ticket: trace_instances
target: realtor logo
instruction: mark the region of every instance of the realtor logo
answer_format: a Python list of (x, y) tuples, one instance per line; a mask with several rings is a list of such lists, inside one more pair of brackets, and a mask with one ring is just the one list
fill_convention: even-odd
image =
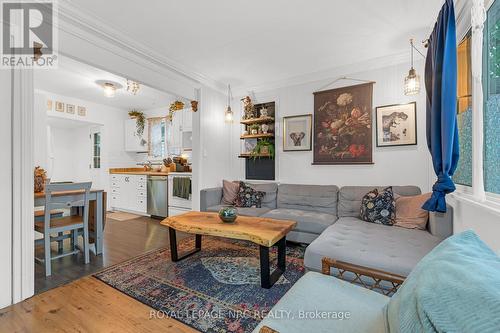
[(24, 1), (11, 1), (5, 0), (1, 2), (1, 18), (2, 22), (1, 29), (1, 59), (0, 68), (43, 68), (48, 69), (57, 67), (57, 35), (56, 22), (56, 1), (38, 1), (34, 2)]

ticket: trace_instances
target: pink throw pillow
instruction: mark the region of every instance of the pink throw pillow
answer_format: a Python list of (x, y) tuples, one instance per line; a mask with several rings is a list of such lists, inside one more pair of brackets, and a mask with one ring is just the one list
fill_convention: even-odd
[(226, 205), (234, 205), (236, 199), (239, 191), (239, 186), (240, 186), (238, 182), (223, 180), (223, 194), (222, 203)]
[(395, 226), (404, 227), (404, 228), (425, 230), (428, 220), (429, 216), (428, 211), (421, 209), (422, 205), (431, 197), (431, 193), (421, 194), (423, 195), (411, 196), (400, 196), (396, 201), (396, 213)]

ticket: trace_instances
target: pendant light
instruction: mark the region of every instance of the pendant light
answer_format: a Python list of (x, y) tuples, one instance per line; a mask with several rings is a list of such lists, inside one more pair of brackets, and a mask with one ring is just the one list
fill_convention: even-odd
[(405, 77), (404, 88), (404, 94), (408, 96), (410, 95), (414, 95), (419, 94), (420, 90), (420, 78), (413, 66), (413, 54), (414, 48), (413, 39), (410, 39), (411, 53), (411, 67), (409, 71), (408, 76)]
[(228, 101), (225, 113), (225, 122), (228, 123), (232, 123), (233, 121), (234, 115), (230, 105), (231, 103), (231, 89), (229, 84), (228, 86)]

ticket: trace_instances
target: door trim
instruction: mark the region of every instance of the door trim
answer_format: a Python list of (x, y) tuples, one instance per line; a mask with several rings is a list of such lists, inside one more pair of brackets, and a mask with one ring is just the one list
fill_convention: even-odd
[(33, 295), (34, 291), (34, 203), (33, 190), (34, 186), (33, 167), (34, 163), (33, 142), (34, 93), (33, 78), (33, 69), (17, 69), (12, 72), (12, 153), (12, 275), (12, 303), (16, 303)]

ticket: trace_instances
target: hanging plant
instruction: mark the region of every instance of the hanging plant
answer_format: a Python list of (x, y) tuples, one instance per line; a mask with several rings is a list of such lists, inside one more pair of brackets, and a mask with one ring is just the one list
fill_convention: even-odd
[(177, 111), (182, 110), (184, 107), (184, 103), (181, 101), (177, 100), (170, 104), (169, 109), (168, 120), (171, 121), (173, 120), (173, 114)]
[(128, 114), (132, 119), (136, 119), (136, 132), (139, 137), (142, 137), (144, 130), (145, 126), (146, 118), (143, 112), (136, 110), (132, 110), (128, 112)]

